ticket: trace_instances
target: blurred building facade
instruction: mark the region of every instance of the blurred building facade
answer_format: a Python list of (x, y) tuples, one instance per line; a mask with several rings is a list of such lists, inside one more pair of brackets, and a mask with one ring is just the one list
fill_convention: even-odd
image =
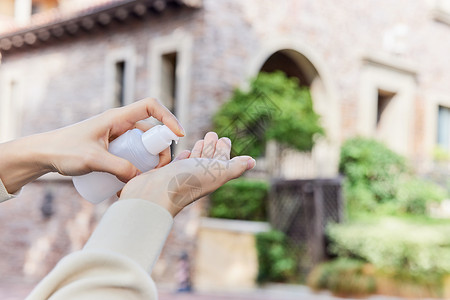
[[(49, 130), (74, 123), (111, 108), (149, 96), (158, 98), (177, 115), (187, 131), (187, 136), (176, 150), (188, 148), (211, 128), (211, 117), (237, 87), (245, 88), (248, 79), (263, 71), (283, 70), (290, 76), (297, 77), (302, 85), (310, 87), (316, 111), (320, 114), (327, 136), (317, 144), (311, 154), (287, 153), (280, 165), (286, 165), (280, 175), (287, 177), (336, 177), (340, 143), (357, 134), (377, 138), (410, 159), (418, 171), (425, 174), (434, 168), (433, 155), (437, 147), (450, 152), (450, 62), (447, 58), (450, 48), (450, 1), (440, 0), (402, 1), (262, 0), (237, 1), (191, 0), (107, 0), (92, 1), (58, 0), (6, 0), (0, 2), (0, 50), (3, 56), (0, 71), (0, 141)], [(32, 281), (41, 278), (61, 256), (82, 246), (106, 205), (92, 206), (78, 196), (67, 178), (51, 175), (25, 187), (20, 198), (3, 204), (0, 210), (1, 242), (0, 267), (3, 271), (0, 279), (26, 276)], [(194, 254), (196, 231), (202, 203), (198, 203), (181, 214), (154, 274), (160, 282), (173, 283), (174, 262), (183, 249)], [(261, 161), (259, 169), (268, 165)]]

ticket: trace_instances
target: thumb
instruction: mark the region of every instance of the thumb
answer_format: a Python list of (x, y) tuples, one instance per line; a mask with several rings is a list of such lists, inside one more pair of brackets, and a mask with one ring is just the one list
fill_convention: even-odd
[(180, 154), (173, 159), (172, 163), (177, 161), (179, 160), (183, 160), (189, 158), (191, 154), (191, 151), (187, 150), (183, 150)]
[(101, 171), (110, 173), (116, 176), (120, 181), (127, 182), (136, 176), (143, 173), (138, 169), (130, 162), (125, 159), (121, 158), (110, 153), (105, 151), (102, 158), (97, 165), (93, 166), (96, 171)]

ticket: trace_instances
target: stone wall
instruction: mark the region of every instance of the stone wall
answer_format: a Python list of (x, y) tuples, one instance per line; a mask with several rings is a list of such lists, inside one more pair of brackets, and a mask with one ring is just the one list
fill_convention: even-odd
[[(71, 184), (64, 182), (36, 182), (24, 187), (17, 199), (10, 200), (1, 204), (0, 215), (0, 225), (3, 229), (0, 236), (2, 246), (0, 250), (1, 259), (0, 264), (1, 270), (0, 281), (15, 279), (20, 280), (34, 281), (44, 276), (56, 263), (61, 257), (73, 251), (79, 250), (87, 240), (99, 215), (105, 210), (106, 205), (104, 204), (96, 208), (76, 194)], [(46, 197), (52, 197), (51, 216), (45, 216), (41, 210)]]

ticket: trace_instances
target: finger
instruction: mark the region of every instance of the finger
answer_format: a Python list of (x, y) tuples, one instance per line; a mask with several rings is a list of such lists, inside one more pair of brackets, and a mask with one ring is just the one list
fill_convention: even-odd
[(237, 156), (230, 160), (230, 166), (226, 172), (228, 180), (231, 180), (239, 177), (246, 171), (251, 169), (255, 167), (256, 163), (256, 162), (252, 157), (248, 156)]
[(145, 132), (146, 131), (147, 131), (156, 125), (150, 124), (149, 122), (145, 122), (144, 120), (142, 121), (140, 121), (136, 122), (135, 127), (136, 128), (141, 130)]
[(218, 141), (218, 138), (217, 133), (213, 132), (209, 132), (205, 135), (203, 148), (201, 156), (203, 158), (211, 158), (214, 156), (216, 145)]
[(231, 141), (230, 139), (226, 137), (223, 137), (218, 140), (213, 158), (215, 159), (224, 160), (230, 160), (231, 145)]
[(170, 147), (167, 148), (163, 150), (163, 151), (159, 153), (159, 162), (157, 166), (154, 168), (159, 168), (164, 166), (171, 162), (171, 152)]
[[(137, 122), (134, 127), (143, 131), (143, 132), (147, 131), (153, 127), (156, 126), (152, 124), (143, 120)], [(118, 137), (119, 136), (115, 134), (115, 135), (110, 134), (109, 137), (109, 142), (111, 142), (112, 141)], [(131, 129), (130, 127), (129, 129)], [(126, 130), (128, 130), (127, 128)]]
[[(174, 173), (178, 173), (180, 178), (185, 177), (183, 180), (177, 182), (176, 188), (170, 188), (171, 198), (176, 206), (181, 208), (187, 205), (197, 199), (212, 192), (225, 183), (240, 176), (246, 171), (254, 167), (255, 163), (254, 159), (248, 156), (240, 156), (227, 161), (202, 158), (182, 160), (170, 165), (167, 168), (174, 168)], [(213, 162), (213, 166), (209, 164)]]
[(193, 148), (191, 152), (190, 158), (200, 158), (201, 156), (204, 144), (204, 140), (200, 140), (195, 143)]
[(111, 135), (119, 135), (131, 128), (139, 121), (146, 119), (152, 116), (160, 121), (173, 131), (176, 135), (181, 136), (185, 135), (184, 129), (174, 115), (163, 105), (157, 100), (153, 98), (147, 98), (116, 110), (120, 112), (118, 117), (120, 121), (115, 120), (114, 125), (111, 131)]
[[(207, 159), (201, 158), (196, 160), (195, 166), (191, 166), (190, 172), (200, 179), (201, 183), (206, 183), (206, 186), (211, 187), (217, 186), (214, 189), (218, 187), (228, 181), (239, 177), (246, 171), (251, 169), (255, 167), (256, 163), (252, 157), (248, 156), (237, 156), (232, 159), (227, 161), (219, 160), (212, 161), (211, 159)], [(195, 164), (192, 161), (191, 164)], [(209, 166), (209, 168), (204, 168)]]
[(120, 180), (124, 182), (128, 182), (128, 181), (136, 176), (141, 173), (133, 164), (128, 161), (124, 159), (114, 155), (106, 151), (102, 153), (102, 157), (100, 160), (96, 159), (91, 162), (91, 166), (93, 171), (97, 171), (106, 172), (110, 173), (114, 175)]
[(184, 150), (178, 155), (177, 155), (172, 162), (172, 163), (178, 161), (178, 160), (182, 160), (185, 159), (190, 158), (191, 152), (188, 150)]

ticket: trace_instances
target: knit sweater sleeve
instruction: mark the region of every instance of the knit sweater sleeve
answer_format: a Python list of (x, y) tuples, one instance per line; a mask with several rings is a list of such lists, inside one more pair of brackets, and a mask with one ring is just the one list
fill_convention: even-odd
[(0, 178), (0, 203), (4, 201), (8, 200), (14, 197), (14, 195), (9, 194), (5, 187), (3, 183)]
[(103, 217), (96, 229), (83, 249), (68, 256), (61, 260), (49, 274), (44, 278), (32, 292), (27, 299), (32, 300), (50, 299), (54, 300), (91, 299), (157, 299), (156, 288), (149, 274), (161, 251), (173, 223), (172, 216), (163, 208), (153, 203), (139, 199), (129, 199), (118, 201), (110, 207)]

